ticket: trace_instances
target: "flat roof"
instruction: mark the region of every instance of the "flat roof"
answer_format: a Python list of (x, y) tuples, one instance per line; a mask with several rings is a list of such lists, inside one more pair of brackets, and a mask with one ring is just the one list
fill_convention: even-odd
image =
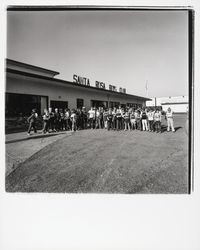
[(83, 85), (72, 82), (67, 81), (56, 78), (49, 77), (40, 75), (27, 72), (17, 70), (6, 68), (6, 72), (9, 73), (18, 74), (16, 75), (21, 75), (34, 78), (46, 80), (53, 82), (63, 83), (64, 84), (69, 85), (73, 87), (75, 86), (77, 87), (89, 89), (95, 90), (107, 93), (114, 94), (121, 96), (125, 96), (140, 99), (142, 99), (146, 101), (151, 100), (151, 99), (143, 97), (130, 94), (118, 92), (116, 91), (111, 91), (106, 89), (98, 88), (96, 87)]
[(50, 73), (54, 75), (56, 75), (60, 74), (59, 72), (52, 70), (44, 68), (29, 64), (17, 61), (10, 59), (7, 58), (6, 61), (7, 67), (9, 63), (13, 64), (17, 66), (23, 67), (27, 67), (31, 69), (36, 70), (44, 71), (48, 73)]

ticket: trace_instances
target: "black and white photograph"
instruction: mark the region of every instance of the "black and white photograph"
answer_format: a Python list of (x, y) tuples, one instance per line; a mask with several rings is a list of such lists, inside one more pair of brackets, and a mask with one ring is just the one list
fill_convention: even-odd
[(0, 70), (1, 84), (0, 113), (2, 117), (0, 124), (1, 133), (0, 202), (0, 249), (5, 250), (164, 250), (200, 250), (199, 234), (200, 226), (200, 159), (198, 154), (200, 146), (199, 94), (200, 90), (199, 58), (200, 50), (200, 3), (196, 0), (106, 0), (33, 0), (2, 0), (0, 4), (0, 25), (1, 29), (0, 50)]
[(114, 9), (94, 8), (33, 8), (8, 6), (7, 11), (7, 41), (5, 109), (6, 165), (5, 187), (7, 192), (89, 193), (150, 194), (190, 194), (191, 184), (190, 138), (191, 134), (190, 122), (192, 102), (190, 74), (192, 45), (190, 34), (192, 11), (187, 9), (150, 9), (118, 8)]

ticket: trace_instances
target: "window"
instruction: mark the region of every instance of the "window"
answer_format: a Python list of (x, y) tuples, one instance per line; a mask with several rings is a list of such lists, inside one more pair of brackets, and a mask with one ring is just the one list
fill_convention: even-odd
[(138, 104), (136, 103), (127, 103), (127, 106), (133, 108), (131, 107), (136, 108), (137, 108)]
[(56, 108), (64, 110), (64, 109), (68, 108), (68, 102), (66, 101), (57, 101), (51, 100), (50, 103), (50, 107), (54, 110)]
[(118, 108), (120, 104), (120, 102), (114, 102), (110, 101), (109, 106), (111, 108), (117, 107)]
[(84, 105), (84, 100), (82, 99), (77, 99), (77, 109), (82, 109), (82, 108)]
[(46, 96), (31, 95), (25, 94), (6, 93), (6, 104), (5, 108), (6, 108), (5, 112), (7, 117), (24, 116), (30, 115), (32, 109), (36, 109), (38, 114), (40, 115), (43, 112), (44, 108), (47, 108), (48, 101), (48, 97)]
[(93, 107), (97, 108), (102, 107), (107, 108), (108, 106), (108, 102), (106, 101), (95, 100), (91, 100), (91, 107)]

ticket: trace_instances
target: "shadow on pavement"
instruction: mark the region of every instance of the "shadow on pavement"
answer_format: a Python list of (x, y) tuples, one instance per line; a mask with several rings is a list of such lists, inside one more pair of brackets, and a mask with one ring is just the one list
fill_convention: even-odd
[(13, 143), (32, 139), (37, 139), (49, 137), (58, 135), (62, 134), (66, 134), (66, 132), (62, 132), (60, 133), (44, 134), (40, 134), (28, 136), (28, 135), (25, 137), (17, 139), (13, 139), (5, 142), (5, 144)]
[(182, 128), (180, 125), (179, 127), (175, 127), (175, 131), (176, 131)]
[[(162, 125), (161, 130), (162, 128), (162, 132), (167, 132), (167, 126), (166, 125)], [(175, 127), (174, 130), (175, 128), (175, 132), (180, 129), (184, 127), (178, 126), (180, 127)]]

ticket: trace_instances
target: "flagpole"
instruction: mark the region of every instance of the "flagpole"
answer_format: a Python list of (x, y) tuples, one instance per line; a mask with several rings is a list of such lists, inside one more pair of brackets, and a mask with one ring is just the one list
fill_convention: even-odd
[(146, 97), (148, 97), (148, 80), (146, 80), (146, 86), (145, 84), (146, 93)]

